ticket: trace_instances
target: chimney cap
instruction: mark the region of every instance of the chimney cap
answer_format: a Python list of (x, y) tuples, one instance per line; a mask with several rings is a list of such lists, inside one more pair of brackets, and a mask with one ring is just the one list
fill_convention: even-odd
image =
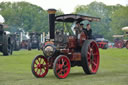
[(47, 10), (49, 14), (55, 14), (56, 13), (56, 9), (49, 9)]

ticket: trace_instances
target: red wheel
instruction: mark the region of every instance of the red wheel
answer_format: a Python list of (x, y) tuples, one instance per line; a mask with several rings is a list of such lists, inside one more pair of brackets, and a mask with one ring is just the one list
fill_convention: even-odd
[(126, 43), (126, 47), (128, 50), (128, 40)]
[(62, 79), (67, 77), (70, 71), (70, 63), (69, 58), (64, 55), (61, 55), (57, 57), (54, 62), (53, 67), (54, 73), (56, 77)]
[(115, 42), (115, 47), (119, 48), (123, 48), (124, 44), (122, 40), (118, 40), (120, 41)]
[(30, 68), (32, 68), (32, 72), (35, 77), (45, 77), (48, 72), (48, 62), (46, 58), (42, 55), (39, 55), (35, 57), (32, 63), (32, 67)]
[(84, 72), (88, 74), (95, 74), (97, 71), (99, 66), (99, 62), (100, 58), (99, 51), (98, 47), (95, 41), (91, 40), (86, 40), (83, 45), (82, 48), (81, 54), (82, 56), (82, 60), (81, 61)]

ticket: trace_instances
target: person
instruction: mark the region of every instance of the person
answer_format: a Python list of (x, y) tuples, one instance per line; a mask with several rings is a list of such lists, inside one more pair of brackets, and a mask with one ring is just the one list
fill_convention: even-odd
[(82, 29), (87, 33), (88, 39), (92, 39), (92, 30), (90, 24), (87, 24), (86, 27), (86, 29)]
[(77, 22), (74, 28), (76, 36), (78, 37), (78, 34), (80, 34), (80, 24), (81, 23)]
[(81, 32), (85, 30), (84, 25), (82, 22), (80, 25), (80, 30)]

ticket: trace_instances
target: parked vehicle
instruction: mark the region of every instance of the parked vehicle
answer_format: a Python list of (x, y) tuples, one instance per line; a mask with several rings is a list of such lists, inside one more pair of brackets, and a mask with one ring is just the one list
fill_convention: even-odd
[(0, 24), (0, 51), (4, 54), (2, 55), (8, 56), (6, 55), (11, 55), (13, 51), (13, 48), (11, 40), (12, 40), (11, 37), (7, 34), (8, 33), (4, 31), (4, 25), (2, 24)]
[(106, 49), (108, 48), (108, 40), (107, 40), (103, 38), (97, 38), (96, 41), (98, 45), (99, 48)]
[(28, 50), (35, 49), (36, 49), (40, 50), (40, 34), (38, 33), (30, 33), (29, 36), (30, 34), (30, 39), (28, 41)]
[(21, 46), (19, 34), (12, 34), (9, 36), (11, 36), (13, 44), (13, 50), (16, 51), (20, 50), (21, 48), (20, 44)]

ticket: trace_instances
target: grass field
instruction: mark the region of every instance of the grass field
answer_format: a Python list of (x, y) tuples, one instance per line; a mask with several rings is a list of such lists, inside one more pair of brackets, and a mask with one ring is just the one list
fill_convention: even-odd
[(36, 78), (32, 75), (31, 70), (31, 64), (34, 57), (39, 54), (43, 54), (42, 53), (41, 51), (34, 50), (30, 51), (26, 50), (16, 51), (10, 56), (2, 56), (2, 54), (0, 54), (0, 85), (128, 85), (128, 50), (124, 48), (125, 49), (121, 49), (111, 48), (113, 49), (101, 50), (100, 48), (100, 67), (96, 75), (85, 75), (82, 68), (80, 67), (75, 67), (71, 68), (71, 72), (70, 73), (66, 79), (58, 79), (54, 76), (53, 71), (54, 70), (49, 70), (49, 72), (45, 78)]

